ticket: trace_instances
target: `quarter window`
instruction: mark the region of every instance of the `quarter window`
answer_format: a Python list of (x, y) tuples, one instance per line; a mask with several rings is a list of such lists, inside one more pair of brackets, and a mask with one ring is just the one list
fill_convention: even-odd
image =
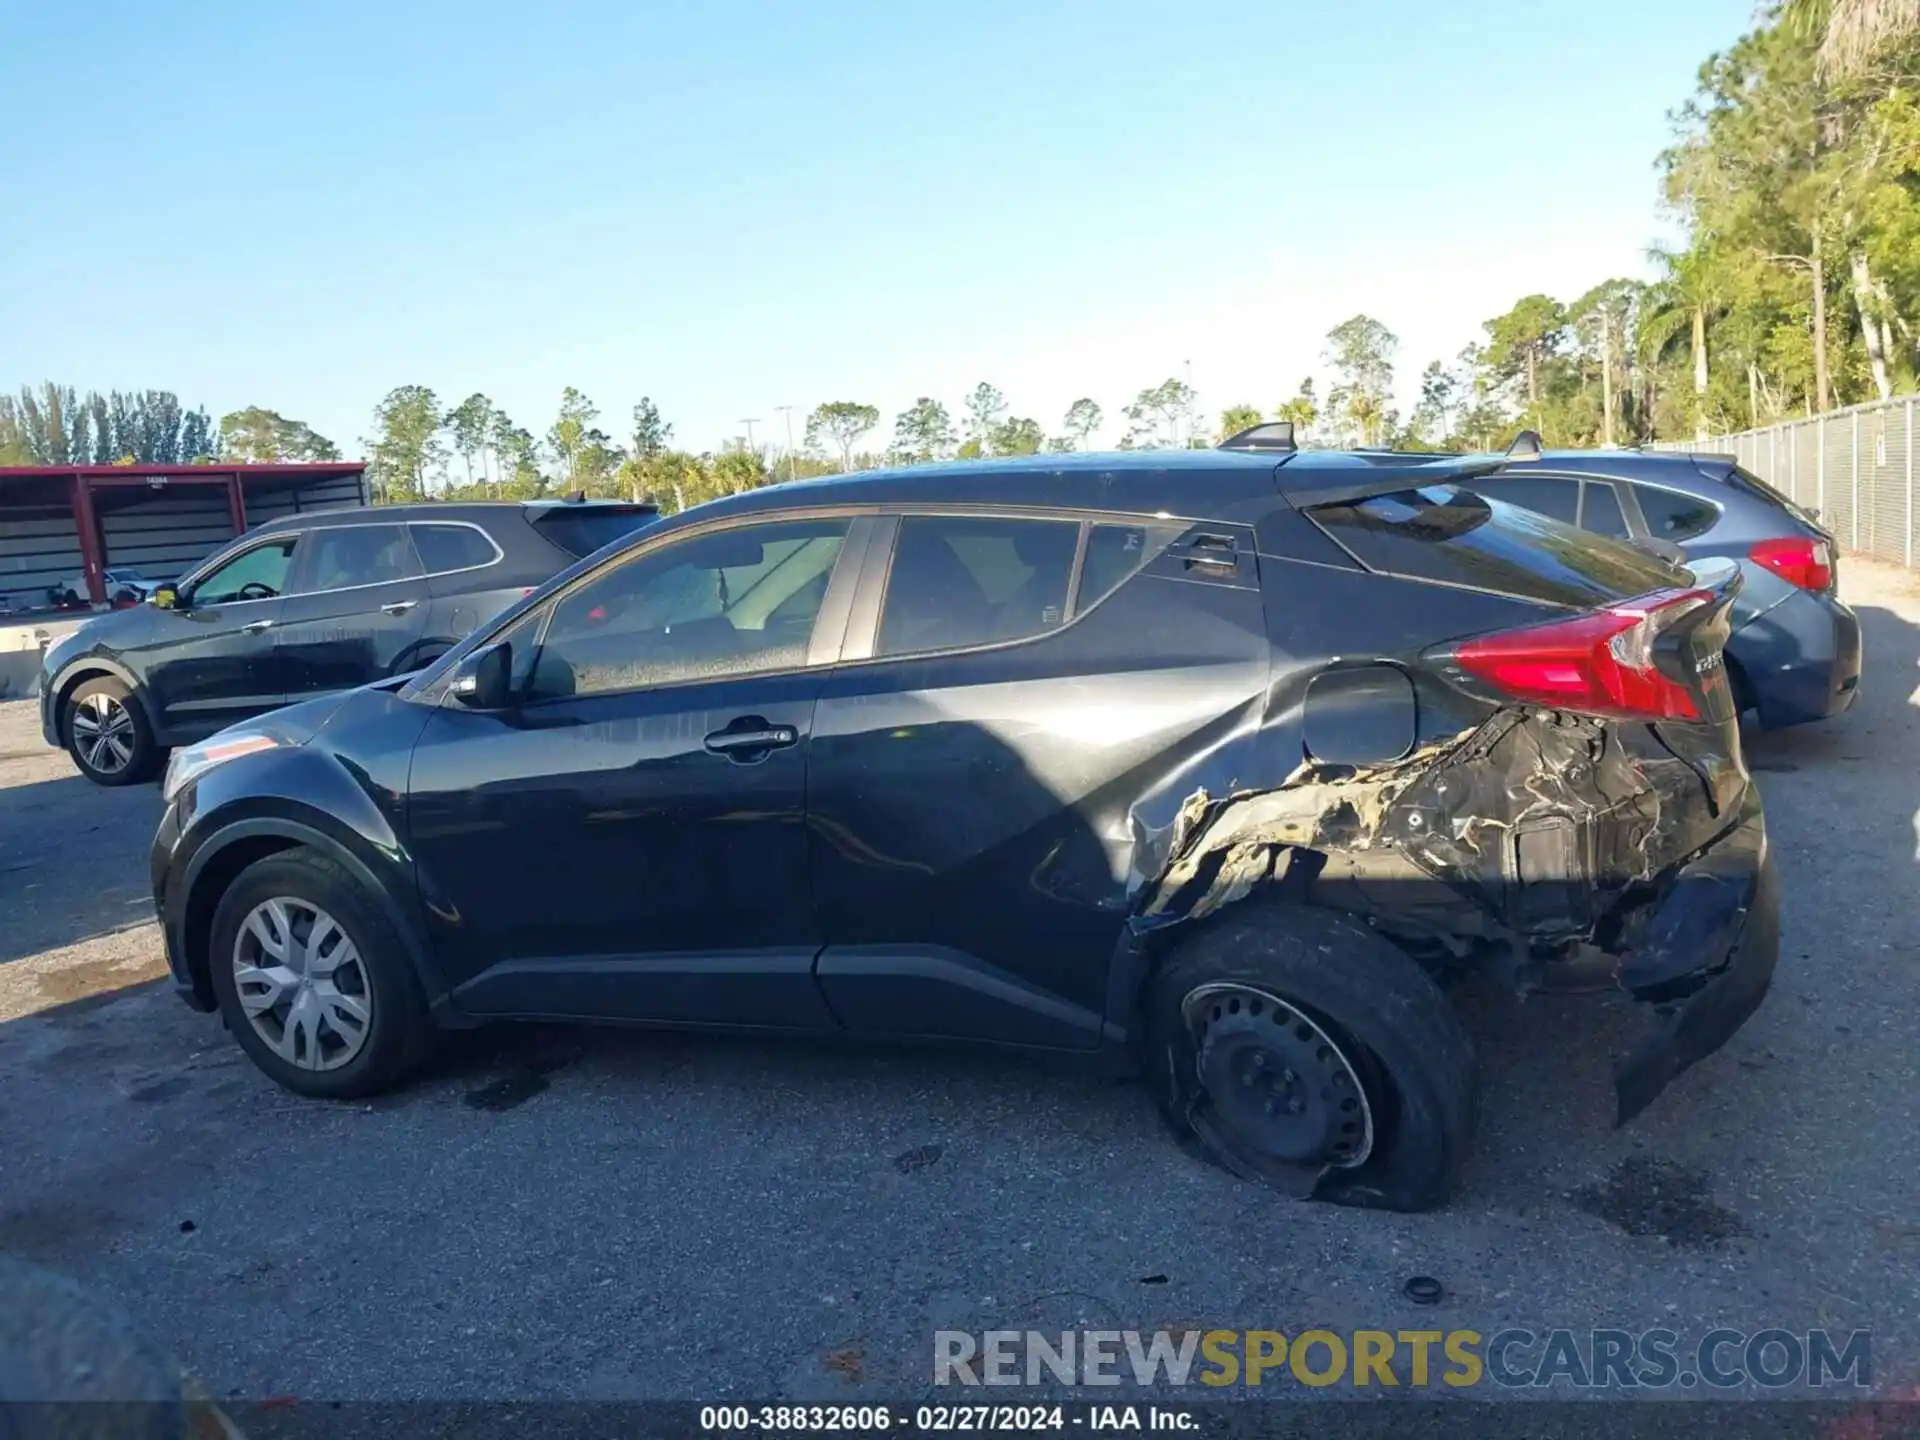
[(301, 589), (302, 593), (325, 592), (414, 578), (419, 572), (403, 525), (340, 526), (316, 529), (308, 535), (308, 553)]
[(1581, 527), (1609, 538), (1626, 539), (1630, 533), (1614, 487), (1609, 481), (1585, 481)]
[(984, 645), (1028, 638), (1064, 624), (1066, 602), (1079, 536), (1078, 522), (1000, 517), (910, 516), (901, 522), (882, 612), (876, 654), (883, 656)]
[(535, 699), (561, 698), (804, 666), (812, 632), (850, 522), (843, 518), (765, 524), (692, 537), (617, 566), (561, 599), (534, 664), (528, 695)]
[(408, 527), (424, 571), (429, 575), (482, 567), (492, 563), (500, 554), (491, 539), (472, 526), (441, 523), (416, 523)]
[(1697, 537), (1709, 530), (1718, 518), (1719, 512), (1710, 502), (1675, 491), (1640, 485), (1635, 487), (1635, 494), (1651, 535), (1657, 538), (1677, 542)]
[(279, 597), (284, 592), (297, 537), (289, 537), (255, 546), (232, 558), (209, 573), (195, 584), (191, 597), (195, 605), (204, 606)]

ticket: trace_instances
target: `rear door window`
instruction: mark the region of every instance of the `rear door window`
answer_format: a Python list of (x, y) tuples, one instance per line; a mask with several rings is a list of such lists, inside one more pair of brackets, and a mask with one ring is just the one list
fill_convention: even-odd
[(418, 577), (419, 567), (403, 525), (395, 524), (322, 527), (309, 533), (297, 588), (298, 593), (322, 593), (382, 584)]
[(1078, 522), (1046, 519), (925, 515), (907, 517), (901, 522), (883, 606), (876, 655), (893, 655), (978, 646), (1028, 638), (1063, 625), (1080, 530)]
[(1436, 485), (1310, 509), (1307, 514), (1370, 571), (1464, 586), (1542, 602), (1582, 608), (1672, 585), (1672, 571), (1656, 560), (1625, 545), (1594, 536), (1534, 512), (1451, 485)]
[(1710, 529), (1719, 517), (1719, 511), (1711, 502), (1684, 493), (1643, 484), (1635, 485), (1635, 495), (1650, 533), (1654, 538), (1678, 542), (1697, 537)]
[(1580, 497), (1578, 480), (1544, 475), (1498, 475), (1477, 483), (1475, 488), (1484, 494), (1570, 525), (1576, 524)]

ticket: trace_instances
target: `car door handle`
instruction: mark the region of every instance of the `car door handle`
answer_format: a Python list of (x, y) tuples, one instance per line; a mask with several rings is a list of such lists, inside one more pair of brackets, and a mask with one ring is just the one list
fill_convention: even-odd
[(799, 734), (794, 726), (769, 724), (758, 717), (750, 717), (705, 737), (704, 744), (708, 751), (744, 761), (761, 758), (773, 750), (793, 746), (798, 742)]
[(241, 628), (241, 632), (247, 634), (258, 634), (270, 628), (274, 622), (270, 619), (261, 619), (244, 624)]
[(409, 611), (419, 603), (416, 599), (383, 604), (379, 607), (382, 613), (389, 615), (400, 615)]
[(1184, 566), (1188, 571), (1201, 570), (1213, 573), (1232, 574), (1237, 570), (1236, 545), (1230, 536), (1203, 534), (1192, 537), (1185, 547)]

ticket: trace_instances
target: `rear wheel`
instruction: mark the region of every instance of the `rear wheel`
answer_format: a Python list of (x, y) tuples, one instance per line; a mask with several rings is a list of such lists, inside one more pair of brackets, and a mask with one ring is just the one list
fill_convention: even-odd
[(163, 755), (138, 704), (131, 699), (129, 688), (117, 678), (103, 676), (80, 683), (66, 701), (62, 725), (70, 755), (84, 776), (104, 786), (129, 785), (150, 779), (156, 772)]
[(1175, 1128), (1218, 1164), (1296, 1196), (1404, 1211), (1429, 1209), (1447, 1200), (1471, 1143), (1476, 1110), (1476, 1076), (1471, 1043), (1441, 990), (1415, 962), (1367, 926), (1342, 915), (1298, 906), (1252, 902), (1228, 911), (1182, 944), (1153, 978), (1148, 999), (1148, 1070), (1158, 1103)]
[(228, 1028), (256, 1065), (285, 1088), (310, 1097), (355, 1098), (388, 1089), (428, 1055), (435, 1035), (402, 939), (373, 898), (345, 869), (308, 849), (270, 855), (244, 870), (221, 899), (212, 921), (210, 965), (213, 989)]

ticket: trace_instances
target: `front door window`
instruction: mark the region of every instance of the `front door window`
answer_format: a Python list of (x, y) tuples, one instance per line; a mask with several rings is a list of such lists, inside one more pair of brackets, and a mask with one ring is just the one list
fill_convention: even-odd
[(527, 694), (530, 700), (558, 699), (805, 666), (811, 634), (850, 521), (834, 518), (772, 523), (695, 536), (612, 569), (560, 600), (544, 637)]
[(252, 547), (222, 564), (198, 581), (193, 588), (192, 601), (197, 607), (276, 598), (284, 593), (297, 537), (289, 537)]

